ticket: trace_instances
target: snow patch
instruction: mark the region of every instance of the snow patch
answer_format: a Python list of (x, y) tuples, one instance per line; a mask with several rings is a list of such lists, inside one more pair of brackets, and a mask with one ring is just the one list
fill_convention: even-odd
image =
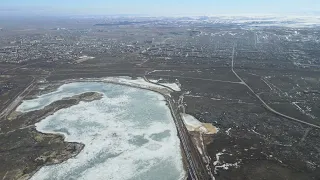
[(181, 91), (180, 86), (182, 85), (175, 83), (158, 83), (162, 80), (161, 78), (157, 80), (153, 79), (149, 79), (150, 82), (159, 84), (170, 88), (174, 90), (175, 91)]
[(201, 132), (205, 134), (216, 134), (218, 131), (218, 129), (211, 124), (209, 123), (202, 123), (197, 119), (193, 116), (185, 113), (180, 113), (181, 116), (185, 124), (188, 131), (197, 131)]
[(216, 161), (213, 162), (214, 168), (215, 166), (214, 171), (214, 173), (217, 174), (218, 169), (222, 169), (227, 170), (231, 167), (239, 168), (240, 166), (241, 160), (237, 161), (239, 162), (231, 163), (222, 163), (220, 159), (220, 156), (226, 154), (226, 152), (224, 149), (223, 151), (216, 154)]
[(174, 90), (175, 91), (181, 91), (180, 86), (179, 88), (178, 84), (174, 83), (158, 83), (160, 84), (170, 88)]
[(131, 79), (131, 77), (106, 77), (108, 78), (103, 78), (103, 81), (106, 82), (112, 82), (121, 84), (126, 85), (138, 87), (148, 89), (166, 89), (162, 86), (151, 83), (148, 82), (144, 79), (140, 77), (136, 79)]
[(225, 131), (228, 136), (230, 136), (230, 132), (231, 128), (229, 128), (229, 129)]

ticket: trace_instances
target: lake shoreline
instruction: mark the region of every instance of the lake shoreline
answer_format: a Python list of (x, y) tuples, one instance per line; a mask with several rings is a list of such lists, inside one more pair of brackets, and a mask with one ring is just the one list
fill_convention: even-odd
[[(109, 79), (71, 79), (73, 80), (69, 80), (57, 82), (55, 87), (58, 87), (54, 90), (56, 90), (61, 86), (64, 84), (72, 83), (77, 82), (100, 82), (109, 84), (113, 84), (127, 86), (135, 88), (143, 89), (145, 90), (152, 91), (162, 96), (167, 103), (166, 104), (167, 107), (170, 112), (172, 119), (174, 118), (172, 115), (171, 109), (168, 104), (168, 102), (171, 98), (170, 93), (173, 91), (169, 88), (166, 88), (162, 86), (154, 87), (156, 86), (141, 86), (136, 84), (124, 83), (118, 81), (114, 81)], [(80, 142), (79, 144), (83, 145), (81, 150), (76, 154), (71, 157), (62, 160), (56, 163), (54, 163), (46, 164), (45, 166), (49, 166), (51, 165), (58, 164), (62, 163), (67, 160), (78, 155), (83, 149), (86, 146)], [(186, 162), (185, 156), (182, 152), (181, 157), (182, 155), (182, 160), (183, 168), (187, 176), (187, 166), (188, 166)], [(39, 132), (39, 133), (56, 135), (60, 136), (64, 136), (62, 134), (58, 133), (47, 133)], [(40, 166), (35, 172), (31, 174), (34, 175), (41, 167), (45, 167), (44, 166)], [(183, 150), (180, 143), (180, 151), (183, 152)], [(63, 140), (68, 143), (73, 143), (68, 141), (67, 141)], [(50, 114), (52, 114), (61, 109), (59, 109), (54, 112)], [(43, 120), (46, 117), (42, 117)], [(56, 85), (59, 84), (60, 86)], [(28, 176), (31, 177), (33, 177), (32, 176)]]

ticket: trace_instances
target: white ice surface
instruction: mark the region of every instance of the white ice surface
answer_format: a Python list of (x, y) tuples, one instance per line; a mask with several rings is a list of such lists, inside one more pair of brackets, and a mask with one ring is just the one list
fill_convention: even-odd
[(157, 90), (165, 89), (167, 89), (162, 86), (158, 85), (147, 82), (142, 78), (138, 78), (134, 80), (133, 81), (130, 77), (126, 77), (125, 76), (121, 77), (109, 77), (101, 79), (91, 79), (91, 80), (96, 82), (90, 82), (93, 83), (89, 86), (86, 86), (86, 84), (82, 82), (77, 82), (65, 84), (59, 87), (56, 91), (46, 94), (40, 96), (36, 99), (28, 100), (24, 100), (20, 106), (15, 110), (17, 111), (24, 112), (35, 111), (33, 110), (38, 110), (58, 100), (80, 94), (84, 92), (92, 92), (97, 91), (101, 87), (101, 83), (98, 82), (102, 81), (107, 82), (116, 83), (138, 87), (146, 89), (159, 89)]
[[(30, 179), (36, 180), (81, 179), (99, 179), (103, 180), (108, 179), (120, 180), (133, 179), (152, 179), (156, 180), (169, 179), (182, 179), (185, 174), (183, 167), (179, 141), (174, 123), (172, 119), (170, 111), (165, 102), (163, 96), (154, 92), (118, 85), (93, 82), (83, 82), (81, 83), (72, 83), (64, 85), (56, 91), (40, 97), (34, 100), (25, 101), (23, 105), (20, 109), (30, 110), (30, 108), (43, 108), (49, 102), (54, 101), (73, 94), (82, 93), (89, 91), (96, 91), (104, 94), (103, 99), (90, 102), (81, 102), (77, 105), (64, 109), (60, 110), (36, 124), (37, 130), (44, 133), (56, 133), (63, 134), (67, 142), (77, 142), (85, 144), (84, 148), (77, 156), (59, 164), (43, 167)], [(136, 81), (141, 84), (141, 79)]]
[(44, 94), (40, 96), (39, 95), (37, 99), (28, 100), (24, 100), (21, 105), (17, 107), (16, 111), (24, 112), (35, 111), (33, 110), (38, 110), (58, 100), (80, 94), (84, 92), (93, 91), (98, 87), (96, 86), (101, 86), (97, 83), (92, 83), (91, 87), (83, 87), (83, 84), (79, 83), (68, 83), (70, 84), (65, 84), (59, 87), (56, 91), (46, 94)]

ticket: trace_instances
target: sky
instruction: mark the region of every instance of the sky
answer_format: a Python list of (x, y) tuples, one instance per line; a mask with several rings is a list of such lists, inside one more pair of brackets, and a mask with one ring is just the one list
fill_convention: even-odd
[(0, 14), (31, 14), (50, 15), (54, 14), (69, 15), (106, 15), (121, 14), (165, 16), (180, 15), (199, 15), (242, 14), (279, 14), (302, 13), (320, 13), (320, 0), (0, 0)]

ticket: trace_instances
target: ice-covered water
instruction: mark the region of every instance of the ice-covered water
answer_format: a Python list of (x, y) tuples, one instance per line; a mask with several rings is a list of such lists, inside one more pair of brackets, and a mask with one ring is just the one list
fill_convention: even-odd
[(80, 82), (76, 83), (65, 84), (56, 91), (39, 97), (37, 99), (25, 101), (18, 109), (22, 111), (28, 111), (42, 108), (50, 103), (62, 98), (93, 91), (103, 93), (104, 97), (100, 100), (89, 102), (82, 102), (69, 108), (60, 110), (36, 124), (37, 130), (46, 133), (59, 133), (65, 135), (66, 141), (73, 142), (79, 142), (85, 144), (84, 149), (77, 156), (59, 164), (43, 167), (31, 178), (35, 180), (78, 179), (117, 179), (121, 180), (130, 179), (151, 179), (155, 180), (170, 179), (174, 180), (183, 178), (185, 174), (183, 167), (179, 141), (173, 120), (168, 107), (167, 107), (163, 96), (155, 92), (119, 85), (94, 82)]

